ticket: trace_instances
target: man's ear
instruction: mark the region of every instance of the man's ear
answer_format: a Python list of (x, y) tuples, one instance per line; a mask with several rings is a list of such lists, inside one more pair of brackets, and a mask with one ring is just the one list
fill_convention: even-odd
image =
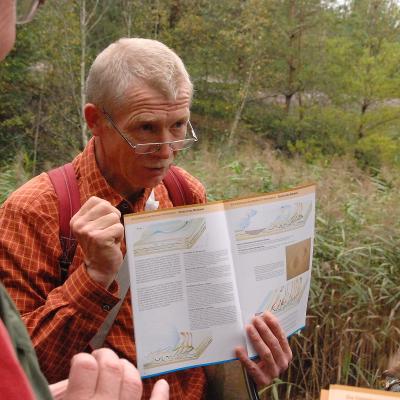
[(101, 135), (105, 120), (104, 116), (100, 109), (98, 107), (91, 103), (87, 103), (84, 107), (84, 114), (86, 122), (93, 135), (93, 136), (97, 136)]

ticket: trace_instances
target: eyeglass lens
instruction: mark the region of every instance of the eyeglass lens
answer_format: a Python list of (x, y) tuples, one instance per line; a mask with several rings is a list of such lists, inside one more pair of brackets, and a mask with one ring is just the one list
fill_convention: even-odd
[(178, 151), (186, 149), (192, 146), (192, 145), (194, 141), (193, 139), (183, 139), (185, 140), (181, 140), (172, 142), (161, 143), (145, 144), (136, 144), (135, 147), (136, 152), (140, 154), (146, 154), (158, 152), (161, 148), (161, 146), (165, 145), (169, 145), (172, 151)]

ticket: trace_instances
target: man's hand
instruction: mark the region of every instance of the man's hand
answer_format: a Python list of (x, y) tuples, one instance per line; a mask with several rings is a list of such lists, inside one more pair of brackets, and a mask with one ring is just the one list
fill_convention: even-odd
[(248, 372), (257, 385), (264, 386), (268, 385), (277, 377), (288, 368), (289, 363), (292, 359), (292, 353), (285, 334), (280, 326), (276, 317), (269, 312), (265, 312), (260, 316), (254, 317), (251, 325), (246, 326), (246, 332), (259, 357), (259, 360), (253, 361), (249, 359), (246, 350), (242, 347), (236, 348), (236, 354)]
[[(95, 351), (91, 354), (81, 353), (74, 356), (71, 362), (71, 368), (68, 381), (63, 381), (50, 386), (51, 391), (55, 400), (140, 400), (142, 395), (142, 382), (138, 371), (131, 363), (124, 359), (120, 359), (112, 350), (103, 348)], [(168, 383), (164, 380), (160, 380), (155, 385), (151, 396), (151, 400), (169, 400), (169, 388)]]
[(122, 263), (123, 257), (120, 249), (120, 245), (124, 235), (124, 228), (120, 221), (121, 213), (107, 201), (96, 197), (91, 197), (72, 218), (70, 224), (73, 233), (81, 247), (84, 255), (88, 273), (92, 279), (101, 284), (107, 288), (112, 282)]

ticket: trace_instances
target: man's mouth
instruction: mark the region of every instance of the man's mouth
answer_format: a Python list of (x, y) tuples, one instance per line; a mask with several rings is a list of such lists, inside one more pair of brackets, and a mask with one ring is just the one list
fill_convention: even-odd
[(166, 165), (168, 166), (150, 166), (145, 168), (149, 168), (148, 169), (160, 170), (168, 168), (170, 166)]

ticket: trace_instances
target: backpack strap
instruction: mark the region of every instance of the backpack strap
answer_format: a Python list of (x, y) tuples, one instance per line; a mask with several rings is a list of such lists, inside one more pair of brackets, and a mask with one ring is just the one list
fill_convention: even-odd
[(177, 206), (194, 204), (194, 198), (187, 181), (177, 167), (171, 166), (167, 175), (164, 177), (163, 182), (168, 192), (170, 198), (174, 206)]
[(53, 185), (58, 198), (59, 220), (59, 235), (62, 253), (59, 259), (61, 281), (64, 282), (68, 275), (68, 269), (73, 259), (76, 249), (77, 243), (72, 234), (70, 226), (70, 221), (73, 216), (80, 208), (80, 198), (78, 184), (72, 163), (69, 163), (49, 171), (48, 174)]

